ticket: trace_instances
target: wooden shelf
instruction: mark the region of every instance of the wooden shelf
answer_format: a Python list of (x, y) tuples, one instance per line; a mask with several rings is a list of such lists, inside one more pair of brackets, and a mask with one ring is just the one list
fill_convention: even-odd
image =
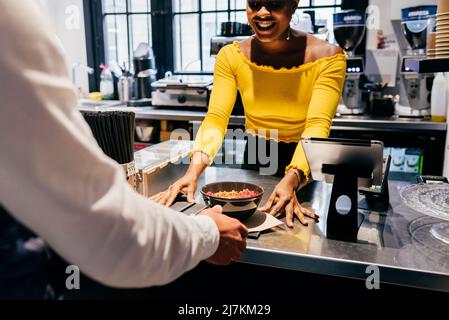
[(436, 58), (432, 59), (408, 59), (406, 62), (406, 67), (416, 72), (421, 73), (428, 73), (445, 72), (449, 72), (449, 58)]

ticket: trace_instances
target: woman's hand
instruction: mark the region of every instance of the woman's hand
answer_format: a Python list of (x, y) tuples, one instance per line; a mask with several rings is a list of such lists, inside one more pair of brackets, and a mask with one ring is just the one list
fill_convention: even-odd
[(285, 209), (286, 215), (286, 222), (288, 227), (292, 228), (294, 216), (295, 214), (302, 224), (306, 226), (308, 225), (305, 215), (314, 219), (318, 219), (318, 216), (306, 208), (302, 207), (297, 198), (296, 191), (299, 185), (299, 181), (298, 176), (294, 173), (288, 172), (275, 188), (270, 197), (263, 207), (260, 208), (261, 211), (269, 212), (270, 214), (275, 215)]
[(181, 193), (187, 196), (187, 201), (191, 203), (195, 202), (194, 194), (197, 188), (197, 180), (198, 178), (194, 175), (187, 172), (184, 176), (171, 185), (169, 187), (166, 191), (161, 192), (151, 197), (150, 199), (156, 202), (168, 207), (172, 205), (177, 196)]
[(187, 195), (187, 201), (191, 203), (195, 202), (194, 194), (197, 188), (197, 183), (198, 179), (201, 174), (205, 169), (209, 163), (209, 157), (205, 154), (201, 152), (195, 152), (192, 157), (191, 162), (187, 171), (185, 175), (174, 183), (165, 191), (159, 193), (155, 195), (150, 198), (152, 200), (168, 207), (171, 206), (178, 195), (180, 193)]

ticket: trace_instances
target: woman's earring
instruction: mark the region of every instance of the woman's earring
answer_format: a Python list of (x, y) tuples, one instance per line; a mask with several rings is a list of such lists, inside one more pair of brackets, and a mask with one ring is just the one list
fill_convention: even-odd
[(291, 29), (289, 26), (288, 33), (286, 39), (288, 42), (290, 40), (291, 34)]

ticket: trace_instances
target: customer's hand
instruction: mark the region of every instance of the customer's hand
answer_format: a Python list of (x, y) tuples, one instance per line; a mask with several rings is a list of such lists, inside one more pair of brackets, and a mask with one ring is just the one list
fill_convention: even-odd
[(308, 222), (305, 220), (305, 215), (314, 219), (318, 219), (317, 215), (301, 205), (298, 200), (296, 195), (296, 191), (299, 184), (298, 177), (294, 174), (286, 174), (282, 180), (278, 183), (267, 202), (259, 210), (275, 215), (279, 213), (285, 208), (286, 220), (287, 226), (292, 228), (294, 216), (295, 214), (303, 225), (307, 226)]
[(167, 207), (171, 206), (178, 195), (180, 193), (187, 195), (187, 201), (191, 203), (195, 202), (194, 196), (197, 186), (197, 180), (198, 178), (194, 175), (187, 172), (184, 176), (171, 185), (169, 187), (166, 191), (161, 192), (151, 197), (150, 199)]
[(242, 223), (235, 219), (222, 214), (222, 209), (219, 205), (203, 211), (200, 214), (206, 215), (212, 218), (217, 225), (220, 235), (220, 242), (217, 251), (209, 258), (206, 261), (212, 264), (221, 265), (228, 265), (233, 261), (239, 259), (241, 254), (246, 248), (246, 238), (248, 234), (248, 230)]

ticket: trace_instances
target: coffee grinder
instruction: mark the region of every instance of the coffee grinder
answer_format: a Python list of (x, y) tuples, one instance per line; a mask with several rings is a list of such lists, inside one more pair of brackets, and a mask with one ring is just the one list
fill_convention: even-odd
[(135, 98), (129, 101), (127, 105), (138, 106), (142, 106), (151, 105), (151, 93), (152, 89), (151, 85), (156, 79), (157, 70), (156, 70), (154, 53), (152, 49), (148, 43), (140, 43), (134, 52), (133, 60), (135, 83), (136, 88), (135, 89), (136, 94)]
[(420, 74), (409, 69), (406, 65), (408, 59), (417, 60), (426, 58), (425, 50), (427, 43), (427, 26), (428, 18), (436, 13), (437, 6), (416, 6), (402, 9), (401, 29), (402, 35), (398, 35), (398, 39), (404, 37), (406, 41), (405, 48), (401, 48), (401, 55), (400, 74), (398, 86), (399, 90), (399, 99), (395, 106), (395, 114), (397, 117), (425, 119), (430, 117), (430, 98), (434, 75), (432, 74)]
[(364, 62), (362, 57), (354, 55), (354, 52), (362, 40), (366, 29), (366, 17), (365, 12), (356, 10), (347, 10), (333, 14), (334, 32), (335, 39), (339, 45), (347, 54), (347, 69), (345, 82), (342, 95), (337, 110), (337, 114), (342, 115), (360, 115), (365, 113), (367, 108), (362, 102), (362, 91), (360, 87), (360, 79), (364, 72)]

